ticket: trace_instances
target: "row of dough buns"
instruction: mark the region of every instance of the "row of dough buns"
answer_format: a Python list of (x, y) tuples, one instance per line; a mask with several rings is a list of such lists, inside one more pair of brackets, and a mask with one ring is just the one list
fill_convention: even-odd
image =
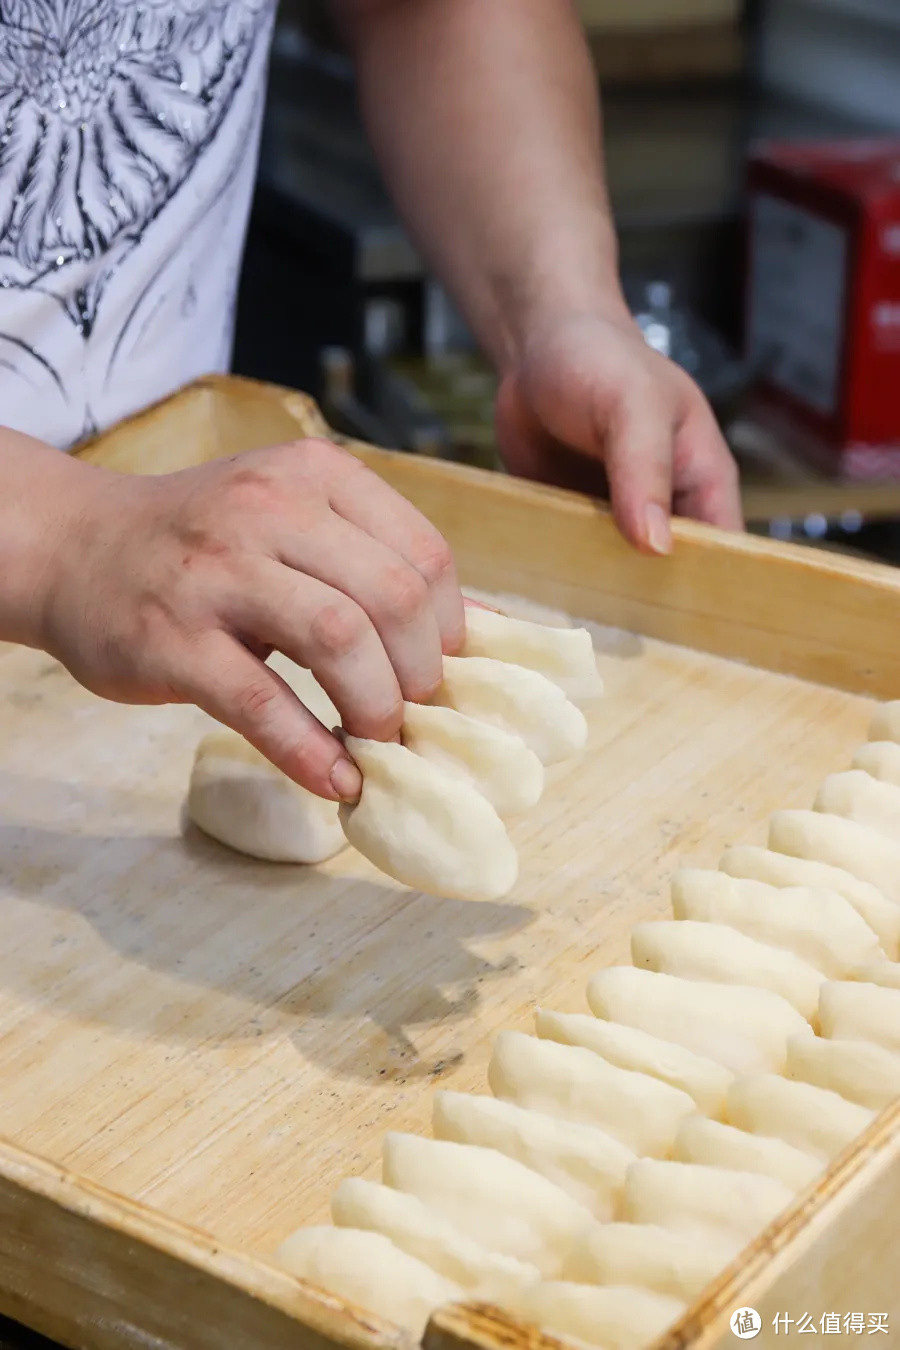
[[(900, 893), (877, 884), (894, 848), (900, 858), (900, 818), (892, 815), (893, 802), (850, 774), (828, 779), (811, 812), (777, 812), (765, 848), (741, 845), (727, 850), (717, 871), (684, 868), (672, 880), (672, 918), (636, 925), (631, 938), (632, 964), (597, 971), (587, 986), (588, 1014), (537, 1010), (534, 1036), (508, 1030), (496, 1036), (488, 1072), (491, 1097), (439, 1090), (433, 1101), (433, 1139), (394, 1134), (384, 1141), (382, 1183), (345, 1182), (334, 1197), (332, 1233), (393, 1243), (398, 1255), (397, 1280), (413, 1260), (455, 1287), (454, 1298), (489, 1300), (561, 1336), (606, 1350), (639, 1350), (659, 1336), (718, 1273), (870, 1124), (878, 1110), (900, 1094), (900, 970), (897, 947)], [(899, 706), (881, 710), (873, 726), (878, 766), (893, 770), (900, 760), (880, 747), (900, 744)], [(294, 1270), (311, 1277), (309, 1260), (298, 1262), (290, 1239), (279, 1255)], [(424, 1317), (419, 1304), (405, 1324), (421, 1333)], [(372, 1310), (384, 1310), (385, 1300), (373, 1292)], [(861, 753), (854, 773), (868, 774)]]

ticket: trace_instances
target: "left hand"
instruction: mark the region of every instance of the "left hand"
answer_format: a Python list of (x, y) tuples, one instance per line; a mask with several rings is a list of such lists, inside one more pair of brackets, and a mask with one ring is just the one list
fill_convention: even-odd
[(665, 553), (671, 549), (670, 516), (672, 512), (735, 531), (743, 528), (736, 466), (709, 406), (699, 388), (679, 366), (650, 349), (628, 312), (616, 310), (612, 315), (578, 315), (535, 330), (503, 378), (497, 398), (496, 423), (499, 451), (509, 471), (535, 480), (572, 487), (598, 495), (607, 479), (614, 515), (624, 536), (644, 552)]

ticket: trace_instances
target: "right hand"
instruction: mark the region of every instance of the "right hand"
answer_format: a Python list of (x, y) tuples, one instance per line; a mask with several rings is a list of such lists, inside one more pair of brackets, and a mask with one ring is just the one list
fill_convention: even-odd
[(72, 462), (49, 559), (42, 562), (35, 642), (59, 659), (84, 686), (105, 698), (134, 703), (192, 702), (245, 737), (289, 777), (323, 797), (356, 800), (361, 786), (360, 774), (342, 747), (263, 662), (274, 648), (311, 671), (336, 704), (349, 734), (386, 740), (400, 732), (403, 700), (426, 701), (442, 681), (442, 652), (457, 652), (464, 638), (464, 610), (451, 552), (443, 537), (416, 509), (350, 454), (324, 440), (308, 439), (157, 477), (132, 477)]

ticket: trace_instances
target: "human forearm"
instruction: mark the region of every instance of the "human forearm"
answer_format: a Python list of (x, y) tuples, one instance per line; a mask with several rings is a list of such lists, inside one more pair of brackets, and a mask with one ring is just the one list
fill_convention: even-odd
[(371, 0), (341, 0), (339, 6), (355, 49), (362, 102), (369, 131), (395, 197), (421, 249), (455, 295), (484, 347), (502, 370), (517, 359), (526, 340), (538, 330), (579, 313), (627, 317), (618, 282), (615, 237), (603, 184), (600, 120), (594, 75), (574, 9), (566, 0)]

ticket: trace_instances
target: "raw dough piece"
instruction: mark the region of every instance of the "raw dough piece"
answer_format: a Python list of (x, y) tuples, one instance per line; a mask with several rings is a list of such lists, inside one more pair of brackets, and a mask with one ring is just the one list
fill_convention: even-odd
[(894, 741), (873, 741), (865, 744), (854, 755), (851, 767), (864, 771), (880, 781), (893, 784), (900, 787), (900, 744)]
[(556, 685), (538, 672), (504, 662), (482, 657), (444, 657), (444, 680), (432, 701), (520, 736), (546, 766), (561, 761), (581, 751), (586, 744), (588, 731), (584, 716)]
[(873, 1117), (873, 1112), (847, 1101), (834, 1092), (774, 1074), (759, 1074), (736, 1080), (728, 1094), (729, 1123), (749, 1132), (783, 1140), (794, 1147), (827, 1161), (846, 1146), (865, 1129)]
[(730, 1245), (749, 1242), (794, 1200), (793, 1192), (779, 1181), (759, 1174), (699, 1164), (641, 1159), (630, 1168), (626, 1180), (623, 1209), (624, 1217), (633, 1222), (655, 1224), (692, 1237), (719, 1239)]
[(673, 907), (677, 919), (691, 919), (729, 925), (765, 944), (786, 949), (830, 977), (842, 978), (859, 965), (885, 955), (873, 931), (843, 897), (831, 891), (789, 887), (781, 889), (753, 881), (737, 880), (720, 872), (701, 869), (683, 869), (675, 874), (672, 884)]
[(836, 866), (753, 846), (735, 846), (725, 851), (719, 869), (735, 878), (759, 881), (781, 888), (794, 887), (830, 890), (843, 896), (876, 934), (886, 954), (894, 960), (900, 952), (900, 908), (873, 885)]
[(347, 846), (339, 818), (338, 803), (318, 797), (292, 781), (238, 734), (223, 728), (204, 736), (197, 748), (187, 797), (187, 814), (191, 821), (208, 835), (238, 852), (267, 861), (312, 864), (327, 860)]
[(545, 1278), (556, 1278), (564, 1268), (574, 1245), (595, 1222), (590, 1212), (557, 1186), (519, 1162), (492, 1149), (389, 1132), (383, 1143), (383, 1179), (387, 1185), (414, 1195), (446, 1217), (459, 1231), (493, 1252), (504, 1254), (537, 1267)]
[(411, 1331), (416, 1338), (420, 1337), (433, 1311), (443, 1305), (464, 1300), (466, 1294), (459, 1286), (439, 1275), (428, 1266), (401, 1251), (380, 1233), (321, 1226), (301, 1229), (286, 1240), (275, 1253), (275, 1259), (295, 1275), (359, 1307)]
[(879, 1110), (900, 1095), (900, 1055), (866, 1041), (803, 1037), (789, 1042), (786, 1076), (794, 1080), (805, 1082), (837, 1093), (847, 1100), (873, 1110)]
[(446, 707), (430, 706), (406, 702), (404, 706), (404, 719), (401, 736), (404, 746), (438, 767), (463, 779), (482, 794), (501, 816), (522, 811), (536, 804), (544, 789), (544, 770), (541, 761), (520, 737)]
[(784, 1069), (787, 1038), (802, 1033), (813, 1035), (810, 1027), (799, 1013), (781, 997), (766, 990), (716, 983), (702, 983), (621, 965), (603, 970), (592, 978), (587, 991), (589, 1005), (598, 1017), (627, 1024), (674, 1042), (719, 1063), (735, 1074)]
[(894, 701), (883, 704), (874, 715), (869, 730), (869, 741), (892, 741), (900, 743), (900, 701)]
[(602, 1128), (639, 1155), (666, 1156), (671, 1148), (680, 1120), (695, 1110), (694, 1100), (685, 1093), (647, 1075), (614, 1067), (590, 1050), (540, 1039), (513, 1031), (503, 1031), (496, 1037), (488, 1072), (490, 1087), (497, 1098), (511, 1100), (523, 1107)]
[(683, 920), (650, 922), (637, 925), (631, 933), (632, 960), (635, 966), (695, 980), (729, 983), (769, 989), (785, 998), (809, 1021), (817, 1014), (819, 987), (825, 977), (821, 972), (789, 951), (757, 940), (726, 924)]
[(577, 1282), (601, 1285), (635, 1285), (692, 1302), (740, 1251), (742, 1243), (695, 1235), (688, 1241), (684, 1235), (656, 1225), (615, 1222), (596, 1226), (576, 1249), (566, 1273), (566, 1278)]
[(599, 696), (604, 690), (597, 668), (592, 640), (586, 628), (560, 628), (508, 617), (490, 610), (466, 607), (466, 639), (461, 655), (465, 657), (484, 657), (515, 664), (540, 673), (560, 687), (568, 698), (577, 703)]
[(634, 1286), (612, 1286), (602, 1287), (559, 1282), (548, 1282), (533, 1286), (521, 1292), (514, 1304), (507, 1305), (520, 1319), (537, 1324), (552, 1334), (572, 1337), (583, 1344), (607, 1350), (643, 1350), (654, 1343), (685, 1310), (684, 1303), (667, 1296)]
[(492, 1148), (538, 1172), (580, 1202), (598, 1219), (610, 1219), (615, 1211), (627, 1168), (637, 1155), (611, 1135), (595, 1126), (564, 1120), (499, 1099), (439, 1090), (433, 1098), (433, 1131), (436, 1138)]
[(414, 1196), (381, 1184), (353, 1177), (342, 1182), (333, 1195), (331, 1205), (334, 1223), (340, 1227), (381, 1233), (402, 1251), (424, 1263), (440, 1275), (458, 1284), (468, 1295), (488, 1301), (501, 1301), (528, 1283), (540, 1279), (537, 1268), (502, 1255), (491, 1253), (480, 1244), (460, 1233), (447, 1219)]
[(696, 1054), (673, 1042), (632, 1027), (585, 1014), (563, 1014), (541, 1009), (536, 1012), (536, 1028), (538, 1037), (591, 1050), (615, 1066), (649, 1075), (689, 1094), (704, 1114), (717, 1117), (724, 1111), (725, 1095), (734, 1075), (713, 1060)]
[(900, 990), (876, 985), (856, 982), (825, 982), (820, 992), (820, 1019), (822, 1035), (829, 1038), (868, 1041), (900, 1054)]
[(892, 901), (900, 906), (900, 845), (868, 827), (840, 816), (828, 815), (813, 811), (789, 810), (775, 813), (770, 820), (769, 847), (775, 851), (836, 866), (873, 885)]
[(415, 889), (450, 898), (489, 901), (505, 896), (515, 883), (518, 859), (501, 820), (487, 799), (467, 783), (432, 764), (401, 745), (346, 737), (345, 746), (363, 775), (362, 794), (357, 805), (342, 803), (339, 814), (347, 839), (380, 870)]
[(329, 731), (341, 724), (341, 717), (335, 705), (309, 669), (299, 666), (280, 652), (276, 651), (270, 655), (266, 664), (282, 679), (305, 706)]
[(852, 978), (863, 983), (873, 984), (888, 988), (900, 990), (900, 963), (893, 961), (878, 961), (862, 967), (852, 973)]
[(845, 772), (832, 774), (825, 779), (813, 805), (815, 810), (840, 816), (872, 828), (894, 840), (900, 839), (900, 787), (879, 780), (858, 768)]
[(822, 1171), (822, 1165), (819, 1159), (777, 1138), (753, 1134), (698, 1114), (683, 1121), (676, 1140), (673, 1157), (677, 1161), (698, 1163), (746, 1172), (755, 1172), (772, 1177), (794, 1191), (802, 1190)]

